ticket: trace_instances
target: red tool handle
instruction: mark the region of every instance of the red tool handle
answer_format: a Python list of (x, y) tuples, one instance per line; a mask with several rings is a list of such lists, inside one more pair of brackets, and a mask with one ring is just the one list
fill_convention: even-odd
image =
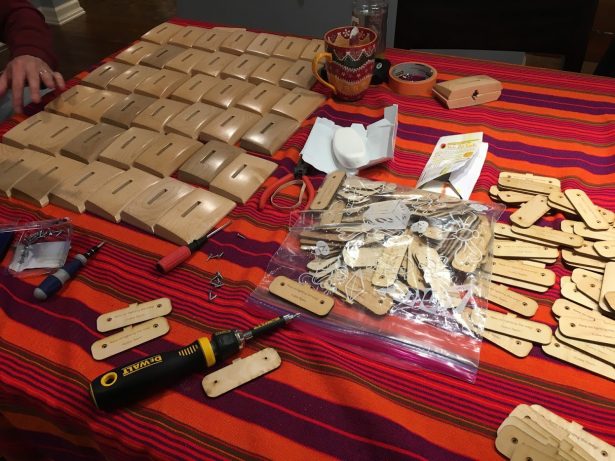
[(167, 273), (190, 257), (192, 253), (188, 246), (181, 246), (172, 252), (161, 259), (157, 262), (156, 266), (159, 271), (163, 273)]

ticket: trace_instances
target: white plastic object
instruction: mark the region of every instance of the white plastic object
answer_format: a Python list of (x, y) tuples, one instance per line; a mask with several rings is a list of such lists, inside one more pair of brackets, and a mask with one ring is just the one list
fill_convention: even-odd
[(365, 144), (360, 135), (351, 127), (338, 128), (333, 137), (333, 152), (336, 160), (343, 168), (352, 169), (357, 169), (366, 164), (368, 161)]

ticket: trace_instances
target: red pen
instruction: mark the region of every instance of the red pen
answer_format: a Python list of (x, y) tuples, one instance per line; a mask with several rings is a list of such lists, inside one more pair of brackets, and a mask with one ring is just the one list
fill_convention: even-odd
[(167, 273), (189, 258), (192, 254), (200, 248), (214, 235), (229, 225), (231, 221), (228, 222), (212, 231), (206, 235), (198, 239), (194, 240), (186, 246), (181, 246), (169, 254), (158, 261), (156, 265), (157, 270), (163, 273)]

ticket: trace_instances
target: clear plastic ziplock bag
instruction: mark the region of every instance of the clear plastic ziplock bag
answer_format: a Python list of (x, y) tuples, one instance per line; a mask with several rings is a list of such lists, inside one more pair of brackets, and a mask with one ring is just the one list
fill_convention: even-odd
[(72, 235), (72, 224), (68, 218), (35, 221), (21, 224), (10, 224), (0, 225), (0, 236), (9, 237), (12, 243), (8, 258), (8, 271), (12, 276), (23, 277), (43, 274), (64, 266), (70, 247)]
[[(301, 212), (283, 244), (271, 259), (265, 276), (250, 298), (253, 302), (279, 312), (301, 312), (303, 321), (299, 325), (310, 332), (363, 355), (405, 369), (417, 366), (451, 375), (470, 382), (474, 382), (479, 362), (485, 310), (487, 306), (487, 290), (491, 275), (493, 227), (503, 210), (501, 205), (464, 201), (413, 189), (401, 189), (394, 184), (349, 177), (343, 182), (328, 210)], [(335, 298), (333, 308), (325, 315), (315, 315), (270, 292), (270, 286), (281, 275)]]

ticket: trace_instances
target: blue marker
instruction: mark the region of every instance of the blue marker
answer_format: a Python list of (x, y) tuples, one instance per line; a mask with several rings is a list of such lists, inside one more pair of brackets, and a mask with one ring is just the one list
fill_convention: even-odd
[(78, 271), (84, 266), (85, 266), (89, 258), (93, 256), (104, 244), (106, 242), (100, 242), (99, 244), (93, 247), (85, 253), (76, 255), (74, 259), (66, 264), (60, 269), (53, 274), (46, 277), (34, 291), (34, 297), (39, 300), (45, 300), (49, 297), (58, 292), (68, 280), (75, 276)]

